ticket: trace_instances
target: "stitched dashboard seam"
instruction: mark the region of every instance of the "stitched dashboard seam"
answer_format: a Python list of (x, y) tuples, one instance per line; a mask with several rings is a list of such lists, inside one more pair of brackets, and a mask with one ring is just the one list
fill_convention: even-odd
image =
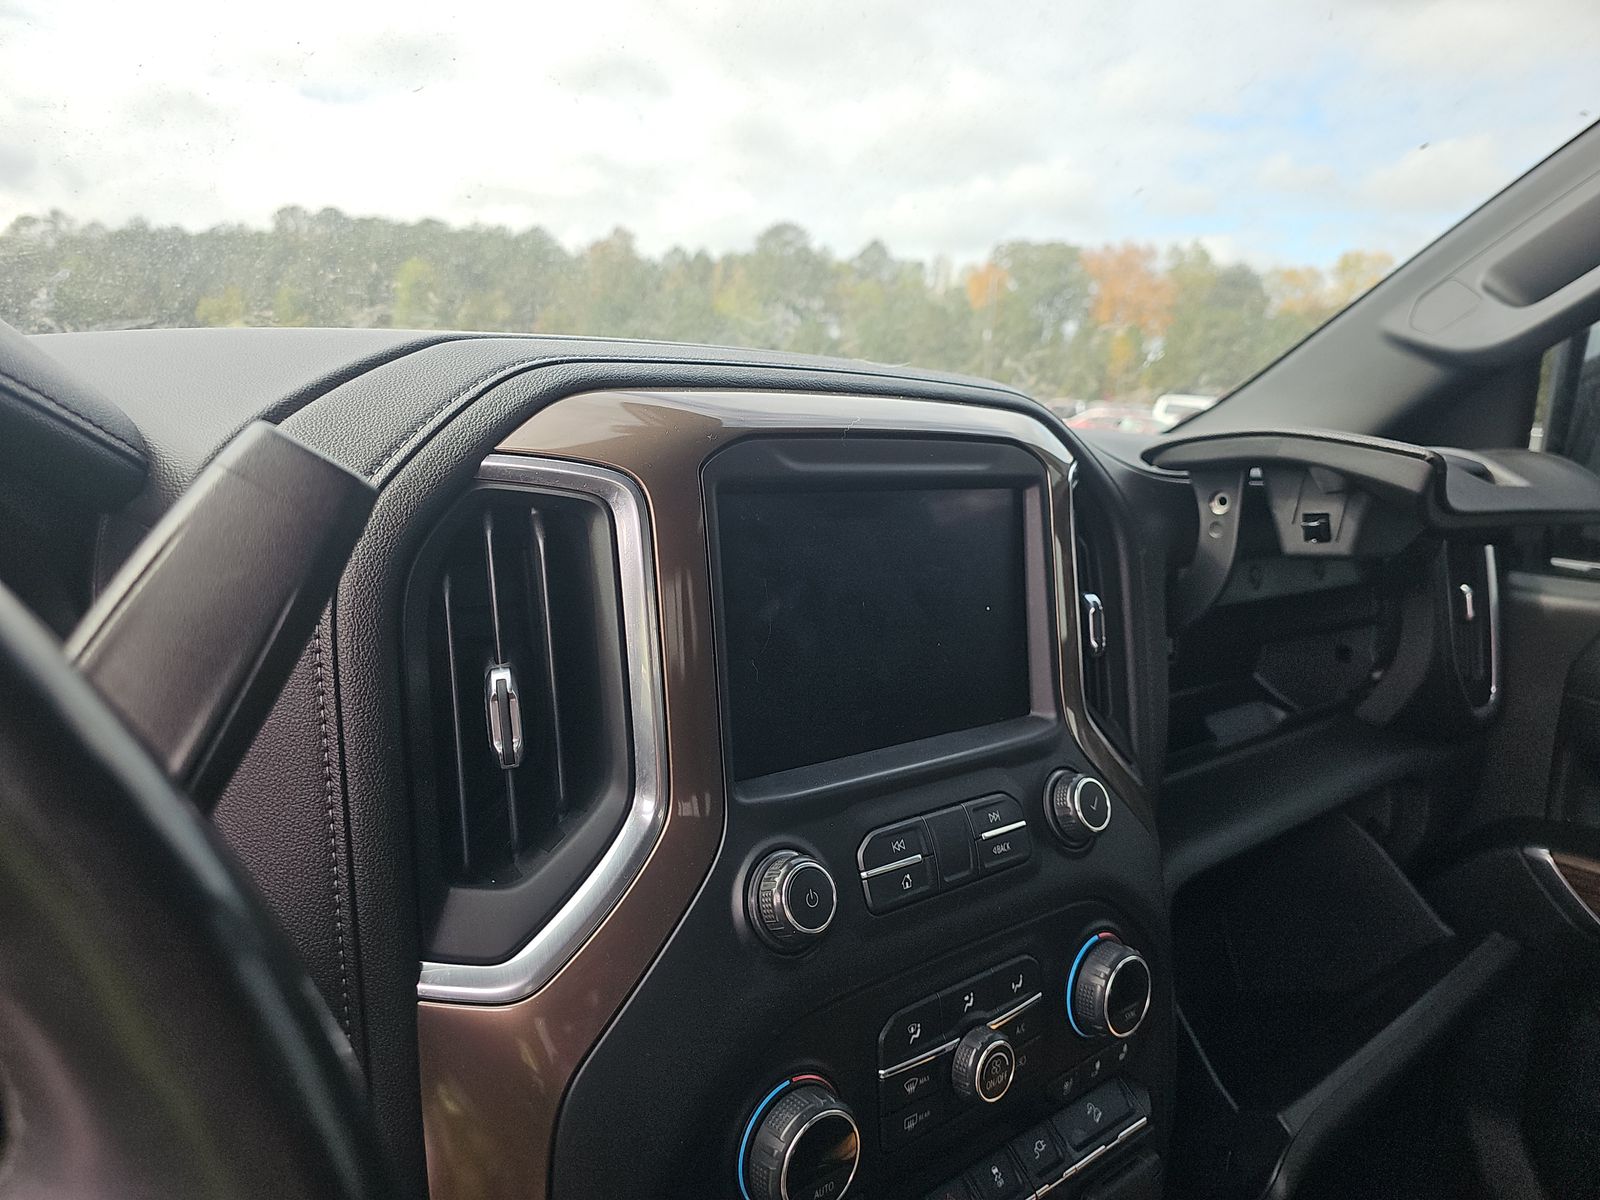
[(14, 396), (31, 402), (34, 407), (42, 407), (55, 411), (69, 422), (95, 431), (132, 457), (135, 466), (146, 467), (146, 455), (136, 446), (87, 416), (29, 385), (7, 372), (0, 370), (0, 380)]
[(336, 781), (330, 736), (330, 724), (327, 695), (327, 672), (322, 645), (325, 626), (320, 622), (310, 643), (317, 701), (319, 733), (323, 764), (323, 788), (332, 907), (334, 920), (338, 966), (340, 1024), (348, 1037), (351, 1033), (351, 1013), (348, 960), (343, 902), (343, 889), (337, 835)]

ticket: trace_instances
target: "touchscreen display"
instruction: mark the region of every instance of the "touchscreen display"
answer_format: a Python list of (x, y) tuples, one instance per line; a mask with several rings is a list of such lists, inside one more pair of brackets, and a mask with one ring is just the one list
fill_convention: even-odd
[(734, 777), (745, 779), (1027, 715), (1030, 709), (1026, 636), (1022, 493), (1014, 488), (720, 493), (718, 508), (722, 584), (721, 603)]

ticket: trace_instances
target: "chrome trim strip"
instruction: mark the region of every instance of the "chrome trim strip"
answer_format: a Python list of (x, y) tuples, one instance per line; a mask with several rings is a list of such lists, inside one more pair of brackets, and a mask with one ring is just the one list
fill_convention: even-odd
[(843, 1197), (852, 1184), (860, 1164), (861, 1152), (864, 1142), (859, 1125), (852, 1114), (841, 1106), (827, 1108), (808, 1119), (794, 1135), (784, 1150), (778, 1173), (781, 1200), (794, 1200), (788, 1188), (788, 1173), (793, 1155), (803, 1135), (821, 1120), (836, 1117), (842, 1118), (853, 1128), (857, 1141), (857, 1151), (848, 1179), (835, 1195)]
[[(829, 928), (837, 912), (838, 902), (838, 890), (831, 874), (822, 863), (808, 855), (797, 855), (783, 864), (773, 888), (774, 907), (799, 934), (813, 937), (818, 936)], [(833, 908), (822, 925), (815, 927), (805, 925), (797, 917), (788, 899), (788, 888), (792, 884), (794, 875), (801, 869), (807, 867), (817, 869), (828, 879), (830, 888), (835, 892)]]
[(1555, 569), (1586, 576), (1600, 576), (1600, 562), (1588, 560), (1557, 556), (1552, 556), (1549, 560), (1549, 565)]
[(1006, 1012), (996, 1017), (987, 1023), (990, 1029), (998, 1031), (1002, 1025), (1011, 1020), (1042, 1000), (1043, 993), (1039, 992)]
[[(1015, 1081), (1016, 1075), (1016, 1050), (1006, 1038), (1000, 1037), (981, 1051), (972, 1069), (972, 1086), (975, 1097), (984, 1103), (993, 1104), (1003, 1099)], [(993, 1097), (983, 1094), (982, 1083), (986, 1065), (996, 1054), (1006, 1052), (1010, 1059), (1010, 1072), (1003, 1087), (998, 1094)]]
[[(1078, 656), (1076, 666), (1077, 690), (1077, 708), (1065, 703), (1067, 722), (1074, 739), (1081, 747), (1085, 741), (1077, 725), (1078, 713), (1094, 732), (1100, 749), (1136, 783), (1140, 783), (1134, 766), (1109, 737), (1088, 702), (1086, 672), (1082, 659), (1086, 644), (1084, 626), (1074, 613), (1072, 623), (1076, 635), (1072, 640), (1074, 653)], [(1063, 590), (1057, 598), (1057, 620), (1064, 625), (1068, 619), (1067, 604), (1077, 602), (1082, 586), (1077, 551), (1078, 518), (1076, 501), (1077, 463), (1068, 450), (1065, 460), (1066, 503), (1071, 527), (1068, 531), (1064, 562), (1058, 560), (1055, 571), (1057, 587)]]
[(1026, 820), (1020, 820), (1011, 824), (995, 829), (986, 831), (980, 836), (979, 841), (984, 841), (1010, 833), (1026, 827)]
[(1586, 915), (1596, 928), (1600, 930), (1600, 917), (1576, 889), (1555, 861), (1549, 849), (1542, 847), (1524, 847), (1524, 856), (1542, 868), (1542, 873), (1549, 879), (1553, 879), (1560, 893), (1568, 897), (1576, 912), (1580, 912)]
[(599, 501), (609, 512), (616, 542), (630, 718), (629, 730), (634, 769), (632, 798), (621, 828), (596, 865), (561, 908), (510, 958), (498, 964), (422, 962), (417, 992), (420, 999), (501, 1005), (525, 998), (543, 987), (578, 951), (624, 896), (655, 848), (666, 822), (664, 705), (653, 552), (646, 501), (634, 482), (618, 472), (576, 462), (511, 454), (492, 454), (483, 460), (477, 479), (519, 489), (581, 495)]
[(1148, 1117), (1141, 1115), (1134, 1123), (1120, 1133), (1112, 1144), (1114, 1146), (1126, 1140), (1148, 1124)]
[[(908, 1070), (921, 1065), (955, 1048), (961, 1040), (957, 1038), (935, 1047), (914, 1058), (888, 1069), (880, 1069), (878, 1073), (880, 1081), (889, 1079)], [(1018, 1015), (1043, 999), (1043, 992), (1038, 992), (1028, 999), (986, 1023), (988, 1028), (998, 1030), (999, 1026), (1013, 1019)]]
[(1490, 684), (1488, 696), (1484, 704), (1472, 711), (1475, 718), (1482, 719), (1490, 715), (1498, 706), (1501, 687), (1501, 637), (1498, 565), (1495, 547), (1487, 544), (1484, 549), (1486, 563), (1487, 601), (1489, 628)]
[(916, 1058), (912, 1059), (888, 1069), (880, 1069), (878, 1073), (880, 1081), (889, 1079), (908, 1070), (912, 1069), (953, 1050), (959, 1043), (959, 1039), (953, 1039), (925, 1052)]
[[(1069, 793), (1069, 802), (1075, 815), (1086, 830), (1097, 836), (1108, 828), (1111, 820), (1112, 807), (1110, 791), (1103, 782), (1093, 775), (1080, 774), (1071, 786)], [(1089, 820), (1084, 811), (1082, 801), (1082, 793), (1091, 785), (1099, 788), (1105, 798), (1107, 811), (1106, 816), (1100, 825), (1096, 826)]]
[[(1147, 961), (1136, 951), (1131, 951), (1129, 955), (1117, 963), (1108, 976), (1104, 988), (1104, 1021), (1107, 1031), (1114, 1037), (1121, 1040), (1129, 1039), (1141, 1027), (1150, 1007), (1153, 997), (1153, 973)], [(1112, 1026), (1109, 1006), (1110, 998), (1117, 978), (1123, 970), (1136, 962), (1147, 974), (1147, 994), (1143, 1005), (1131, 1028), (1124, 1032), (1120, 1032)]]
[(1115, 1149), (1148, 1125), (1149, 1117), (1141, 1115), (1110, 1142), (1101, 1145), (1067, 1169), (1060, 1178), (1038, 1189), (1034, 1194), (1036, 1200), (1064, 1183)]
[(860, 873), (860, 879), (864, 881), (895, 870), (921, 862), (925, 856), (917, 854)]

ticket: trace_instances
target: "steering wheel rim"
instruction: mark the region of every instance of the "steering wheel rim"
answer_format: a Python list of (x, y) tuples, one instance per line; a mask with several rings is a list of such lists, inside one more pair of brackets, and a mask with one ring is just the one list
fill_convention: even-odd
[(337, 1200), (408, 1195), (390, 1171), (357, 1083), (352, 1054), (310, 980), (210, 828), (63, 654), (58, 642), (9, 591), (0, 586), (0, 965), (0, 1196), (321, 1197)]

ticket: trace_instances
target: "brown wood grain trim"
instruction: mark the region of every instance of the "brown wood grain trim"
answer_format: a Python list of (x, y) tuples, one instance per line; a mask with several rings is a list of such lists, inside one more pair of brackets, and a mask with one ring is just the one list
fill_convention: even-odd
[(987, 437), (1018, 443), (1038, 454), (1049, 472), (1057, 591), (1056, 617), (1063, 710), (1081, 745), (1115, 788), (1132, 800), (1142, 793), (1121, 760), (1083, 715), (1069, 478), (1071, 456), (1045, 426), (1020, 413), (915, 400), (810, 394), (678, 392), (603, 392), (570, 397), (543, 410), (508, 437), (498, 451), (566, 458), (621, 470), (639, 483), (648, 503), (655, 544), (667, 742), (667, 819), (658, 845), (629, 891), (583, 947), (542, 990), (518, 1003), (496, 1006), (427, 1002), (418, 1005), (418, 1032), (429, 1184), (433, 1200), (547, 1200), (556, 1120), (563, 1095), (582, 1061), (649, 966), (711, 868), (723, 831), (725, 804), (711, 614), (711, 586), (700, 468), (722, 445), (751, 434), (776, 435), (897, 433)]
[(1579, 856), (1551, 851), (1551, 859), (1567, 885), (1592, 913), (1600, 916), (1600, 863)]

